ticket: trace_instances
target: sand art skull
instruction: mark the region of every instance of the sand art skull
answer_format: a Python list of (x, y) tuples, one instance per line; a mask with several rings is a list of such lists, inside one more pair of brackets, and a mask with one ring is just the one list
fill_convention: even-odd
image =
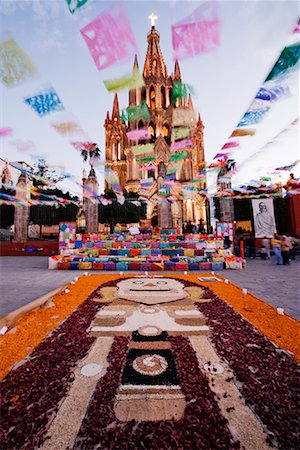
[(175, 279), (162, 277), (158, 278), (145, 278), (142, 277), (138, 278), (130, 278), (120, 281), (117, 285), (119, 290), (114, 294), (117, 297), (135, 302), (149, 305), (153, 305), (163, 303), (167, 303), (185, 298), (187, 295), (184, 289), (184, 285)]
[(169, 336), (183, 335), (187, 336), (204, 335), (209, 334), (209, 328), (205, 322), (205, 318), (194, 305), (194, 301), (201, 301), (202, 291), (200, 287), (194, 286), (185, 287), (184, 283), (176, 279), (156, 276), (138, 276), (116, 281), (115, 286), (108, 286), (101, 289), (101, 300), (109, 303), (98, 312), (92, 326), (91, 333), (95, 336), (132, 336), (114, 406), (115, 415), (120, 421), (141, 420), (149, 421), (156, 420), (178, 420), (183, 416), (186, 405), (186, 400), (181, 388), (176, 366), (174, 360)]

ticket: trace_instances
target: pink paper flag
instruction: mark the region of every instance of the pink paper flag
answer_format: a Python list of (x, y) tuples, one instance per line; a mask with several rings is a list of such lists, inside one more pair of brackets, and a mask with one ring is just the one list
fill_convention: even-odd
[(300, 33), (300, 19), (299, 17), (297, 24), (297, 25), (293, 31), (293, 33)]
[(0, 128), (0, 137), (4, 137), (9, 136), (13, 133), (13, 129), (8, 127), (2, 127), (4, 128)]
[(34, 151), (36, 147), (35, 146), (34, 142), (30, 140), (17, 140), (9, 142), (9, 144), (15, 147), (17, 151), (23, 152)]
[(83, 147), (86, 142), (84, 141), (73, 141), (69, 143), (75, 148), (75, 149), (80, 151)]
[(174, 60), (194, 56), (214, 49), (220, 42), (219, 32), (220, 30), (217, 5), (216, 2), (206, 2), (196, 9), (192, 14), (176, 24), (172, 26), (172, 40), (174, 52)]
[(130, 24), (122, 4), (114, 4), (99, 15), (91, 22), (83, 28), (80, 31), (89, 49), (98, 70), (102, 70), (112, 65), (118, 61), (130, 58), (137, 52), (137, 47)]
[(232, 142), (228, 142), (224, 144), (221, 150), (232, 148), (239, 147), (240, 143), (239, 145), (239, 142), (233, 141)]

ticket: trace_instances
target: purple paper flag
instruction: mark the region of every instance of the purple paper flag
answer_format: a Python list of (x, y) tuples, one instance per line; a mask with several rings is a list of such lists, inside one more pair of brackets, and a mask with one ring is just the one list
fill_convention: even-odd
[(171, 151), (174, 152), (181, 149), (192, 146), (192, 140), (191, 138), (187, 138), (179, 141), (173, 142), (171, 144)]
[(230, 153), (226, 152), (222, 153), (217, 153), (213, 159), (224, 158), (228, 158), (229, 155), (230, 157)]
[(122, 4), (114, 4), (99, 15), (91, 22), (83, 28), (80, 31), (89, 49), (98, 70), (102, 70), (112, 65), (118, 61), (130, 58), (137, 52), (137, 47), (130, 24)]
[(151, 138), (151, 135), (148, 129), (149, 128), (139, 128), (141, 129), (136, 129), (128, 132), (126, 133), (129, 140), (137, 141), (140, 140), (147, 140)]
[(172, 40), (174, 52), (174, 60), (194, 56), (214, 49), (220, 42), (219, 32), (220, 26), (218, 15), (217, 2), (206, 2), (196, 9), (192, 14), (176, 24), (172, 26)]

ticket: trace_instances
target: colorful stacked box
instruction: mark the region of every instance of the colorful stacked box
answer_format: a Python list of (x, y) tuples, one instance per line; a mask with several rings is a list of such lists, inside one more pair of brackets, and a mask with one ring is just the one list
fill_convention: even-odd
[(56, 256), (49, 259), (49, 268), (63, 270), (77, 270), (134, 271), (163, 271), (213, 270), (217, 271), (225, 268), (242, 268), (245, 263), (243, 259), (228, 255), (224, 249), (222, 240), (213, 238), (207, 239), (194, 235), (179, 236), (174, 229), (164, 231), (159, 235), (143, 234), (136, 236), (132, 236), (125, 232), (112, 235), (80, 235), (69, 248), (63, 245), (60, 250), (61, 255)]

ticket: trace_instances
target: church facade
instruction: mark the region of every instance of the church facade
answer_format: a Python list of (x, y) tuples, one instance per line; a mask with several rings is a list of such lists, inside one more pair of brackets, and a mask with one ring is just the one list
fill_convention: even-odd
[[(174, 227), (179, 226), (185, 221), (196, 223), (201, 219), (207, 227), (207, 203), (205, 197), (191, 190), (181, 191), (204, 169), (205, 165), (203, 131), (204, 127), (200, 115), (196, 116), (190, 94), (185, 91), (183, 95), (175, 96), (175, 90), (183, 86), (179, 64), (176, 60), (173, 74), (168, 75), (167, 68), (159, 45), (160, 37), (154, 24), (147, 36), (148, 47), (142, 74), (144, 82), (144, 86), (129, 90), (129, 102), (127, 111), (141, 110), (144, 106), (147, 111), (147, 115), (128, 114), (126, 122), (120, 113), (117, 94), (115, 94), (111, 116), (108, 111), (105, 122), (106, 166), (117, 174), (121, 189), (136, 192), (141, 192), (144, 179), (153, 179), (152, 185), (148, 191), (147, 218), (163, 227)], [(148, 129), (148, 140), (138, 142), (128, 139), (127, 133), (137, 129)], [(151, 153), (135, 155), (135, 146), (149, 142), (153, 144)], [(134, 75), (139, 71), (138, 60), (135, 56), (133, 71)], [(201, 189), (206, 189), (205, 177), (201, 182), (194, 184)], [(170, 201), (159, 195), (162, 191), (167, 193)], [(184, 158), (176, 160), (176, 154), (184, 154)], [(185, 138), (176, 148), (175, 141)], [(183, 142), (187, 144), (182, 147)]]

